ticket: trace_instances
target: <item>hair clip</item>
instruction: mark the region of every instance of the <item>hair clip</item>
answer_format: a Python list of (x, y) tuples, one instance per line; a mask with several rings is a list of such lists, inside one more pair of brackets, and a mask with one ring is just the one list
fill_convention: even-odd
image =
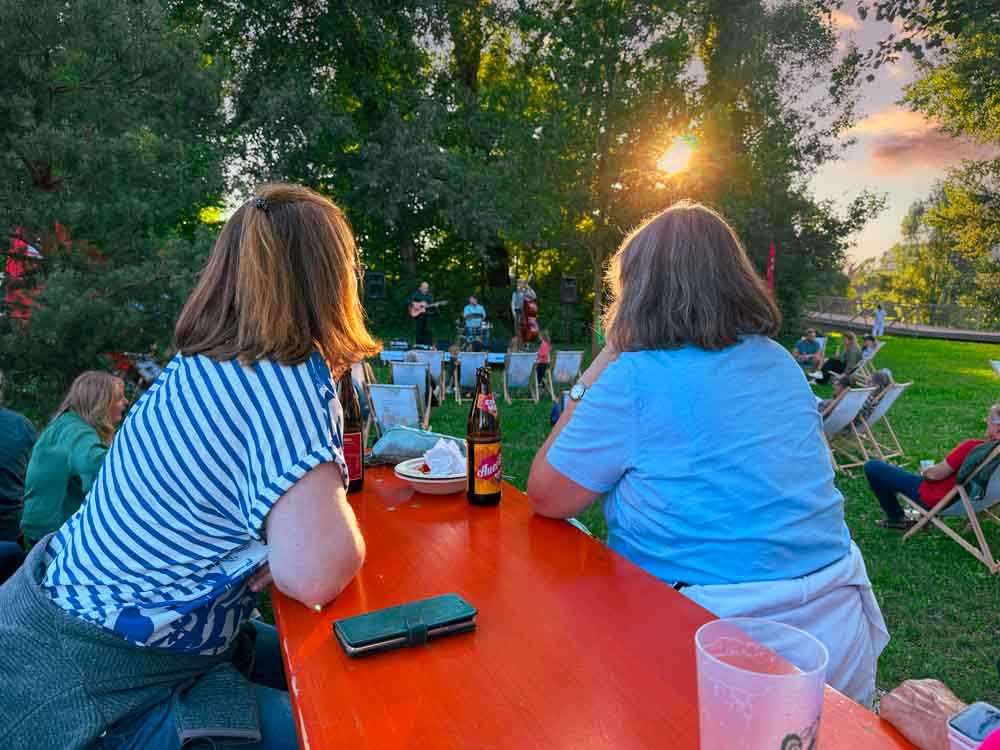
[(258, 209), (266, 213), (268, 212), (271, 206), (270, 202), (267, 198), (259, 197), (254, 200), (254, 206)]

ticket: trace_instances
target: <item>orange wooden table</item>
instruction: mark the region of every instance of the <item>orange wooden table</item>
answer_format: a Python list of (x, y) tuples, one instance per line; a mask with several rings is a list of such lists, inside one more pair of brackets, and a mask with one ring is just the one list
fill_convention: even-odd
[[(568, 523), (533, 516), (523, 493), (505, 483), (502, 504), (493, 508), (471, 507), (462, 495), (439, 497), (415, 494), (386, 468), (368, 472), (364, 491), (350, 497), (367, 543), (367, 559), (360, 573), (335, 602), (319, 614), (275, 592), (275, 608), (301, 746), (312, 750), (342, 748), (465, 748), (682, 749), (698, 747), (697, 692), (693, 635), (712, 615)], [(449, 592), (459, 593), (479, 610), (476, 632), (445, 637), (426, 645), (355, 659), (346, 656), (331, 631), (334, 619)], [(821, 750), (911, 748), (887, 723), (828, 688), (821, 729)]]

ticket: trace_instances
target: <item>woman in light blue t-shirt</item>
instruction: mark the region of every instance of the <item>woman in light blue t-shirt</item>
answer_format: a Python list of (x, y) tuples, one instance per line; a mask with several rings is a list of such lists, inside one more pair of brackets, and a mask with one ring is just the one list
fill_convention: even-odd
[(698, 205), (683, 202), (655, 216), (630, 235), (614, 257), (608, 275), (614, 298), (604, 320), (608, 343), (572, 391), (569, 406), (534, 460), (528, 485), (529, 496), (538, 514), (571, 517), (602, 496), (609, 532), (608, 544), (616, 551), (720, 616), (768, 616), (811, 631), (825, 642), (832, 655), (828, 680), (863, 703), (874, 694), (875, 661), (887, 638), (858, 550), (851, 543), (813, 395), (793, 356), (770, 338), (780, 330), (780, 312), (753, 268), (734, 232), (717, 213)]

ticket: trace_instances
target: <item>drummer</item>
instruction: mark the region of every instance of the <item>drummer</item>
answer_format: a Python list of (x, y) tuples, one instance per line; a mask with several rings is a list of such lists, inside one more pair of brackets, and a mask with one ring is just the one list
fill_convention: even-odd
[(472, 295), (463, 310), (463, 318), (466, 329), (471, 333), (478, 333), (482, 328), (486, 315), (485, 309), (478, 301), (476, 297)]

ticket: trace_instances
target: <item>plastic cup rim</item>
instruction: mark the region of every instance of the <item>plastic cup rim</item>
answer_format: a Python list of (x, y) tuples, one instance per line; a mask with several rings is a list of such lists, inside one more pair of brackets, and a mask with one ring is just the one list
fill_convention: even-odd
[[(696, 655), (700, 653), (716, 664), (732, 671), (754, 676), (773, 678), (785, 678), (794, 677), (799, 678), (812, 676), (821, 671), (825, 671), (829, 662), (829, 652), (825, 645), (816, 637), (800, 628), (766, 618), (748, 617), (732, 617), (728, 618), (719, 618), (705, 623), (696, 630), (695, 637)], [(794, 631), (819, 646), (822, 656), (821, 664), (812, 670), (806, 671), (793, 664), (800, 671), (796, 674), (776, 675), (769, 675), (753, 670), (735, 666), (721, 660), (699, 645), (699, 636), (705, 628), (723, 621), (737, 626), (741, 623), (765, 623), (769, 625)]]

